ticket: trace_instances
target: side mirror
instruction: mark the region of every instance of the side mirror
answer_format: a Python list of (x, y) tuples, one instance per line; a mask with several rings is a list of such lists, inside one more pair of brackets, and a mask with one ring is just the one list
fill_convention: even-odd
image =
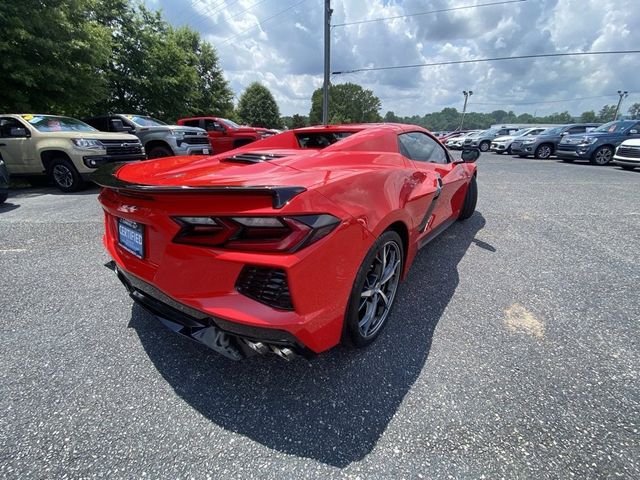
[(480, 156), (480, 150), (478, 149), (466, 149), (468, 150), (463, 150), (461, 156), (462, 160), (466, 163), (475, 163)]
[(10, 136), (13, 137), (29, 137), (30, 135), (27, 129), (22, 127), (12, 127), (10, 130)]
[(638, 130), (636, 129), (632, 129), (627, 133), (632, 134), (638, 134)]

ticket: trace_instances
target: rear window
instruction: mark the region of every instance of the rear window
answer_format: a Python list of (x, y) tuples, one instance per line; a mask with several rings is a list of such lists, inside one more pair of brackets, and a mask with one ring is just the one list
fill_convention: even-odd
[(325, 148), (357, 132), (341, 131), (338, 132), (321, 132), (297, 133), (296, 136), (300, 148), (307, 148), (320, 149)]

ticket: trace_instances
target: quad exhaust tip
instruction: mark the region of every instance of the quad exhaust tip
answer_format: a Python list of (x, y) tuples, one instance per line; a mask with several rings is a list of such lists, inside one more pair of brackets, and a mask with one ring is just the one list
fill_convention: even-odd
[(245, 343), (253, 350), (259, 354), (262, 355), (269, 353), (272, 353), (288, 361), (296, 357), (296, 353), (291, 349), (287, 347), (280, 347), (273, 345), (268, 345), (262, 342), (254, 342), (246, 340), (245, 339)]

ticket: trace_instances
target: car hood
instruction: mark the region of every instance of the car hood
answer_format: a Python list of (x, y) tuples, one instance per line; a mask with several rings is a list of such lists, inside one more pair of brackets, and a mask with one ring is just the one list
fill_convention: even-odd
[(173, 133), (185, 133), (198, 134), (202, 135), (207, 133), (204, 129), (197, 127), (189, 127), (177, 125), (166, 125), (162, 126), (143, 126), (137, 127), (136, 131), (145, 132), (166, 132), (167, 130)]
[(108, 140), (122, 140), (122, 141), (138, 143), (139, 139), (133, 135), (125, 133), (116, 133), (96, 131), (97, 132), (38, 132), (39, 135), (46, 137), (65, 138), (69, 139), (76, 138), (81, 138), (101, 140), (101, 139)]
[(250, 127), (245, 126), (234, 129), (233, 130), (234, 133), (246, 133), (257, 134), (263, 131), (267, 131), (266, 129), (262, 129), (251, 127)]
[(501, 136), (496, 138), (493, 140), (497, 142), (508, 141), (512, 140), (516, 137), (512, 136)]
[(624, 141), (621, 145), (621, 146), (625, 146), (640, 147), (640, 138), (637, 138), (633, 139), (629, 139)]
[(598, 132), (589, 132), (585, 133), (566, 135), (563, 139), (575, 140), (576, 139), (581, 139), (585, 137), (605, 138), (609, 137), (614, 138), (621, 136), (621, 133)]

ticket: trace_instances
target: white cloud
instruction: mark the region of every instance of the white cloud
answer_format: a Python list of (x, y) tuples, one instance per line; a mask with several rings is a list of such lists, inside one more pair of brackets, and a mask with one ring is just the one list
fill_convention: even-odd
[[(557, 52), (636, 49), (640, 42), (640, 11), (637, 0), (531, 0), (520, 3), (461, 10), (332, 28), (332, 70), (344, 70), (372, 66), (384, 66)], [(617, 101), (616, 91), (621, 88), (634, 92), (626, 101), (626, 105), (640, 101), (640, 54), (509, 61), (371, 72), (334, 76), (332, 82), (352, 81), (373, 90), (383, 101), (383, 113), (390, 109), (401, 115), (422, 114), (451, 106), (461, 109), (463, 89), (474, 90), (470, 108), (476, 111), (489, 111), (501, 108), (518, 112), (535, 110), (540, 114), (566, 110), (576, 114)], [(260, 81), (272, 90), (283, 114), (309, 113), (311, 92), (322, 84), (323, 51), (323, 9), (321, 0), (309, 0), (269, 20), (273, 16), (299, 2), (295, 0), (194, 0), (187, 7), (172, 0), (146, 0), (152, 8), (162, 8), (170, 23), (191, 25), (216, 46), (226, 75), (238, 97), (251, 81)], [(461, 6), (460, 0), (435, 0), (427, 5), (419, 0), (334, 0), (333, 24), (379, 18)], [(610, 94), (611, 97), (561, 103), (518, 106), (516, 103), (561, 100)], [(487, 3), (482, 0), (470, 0), (469, 3)]]

